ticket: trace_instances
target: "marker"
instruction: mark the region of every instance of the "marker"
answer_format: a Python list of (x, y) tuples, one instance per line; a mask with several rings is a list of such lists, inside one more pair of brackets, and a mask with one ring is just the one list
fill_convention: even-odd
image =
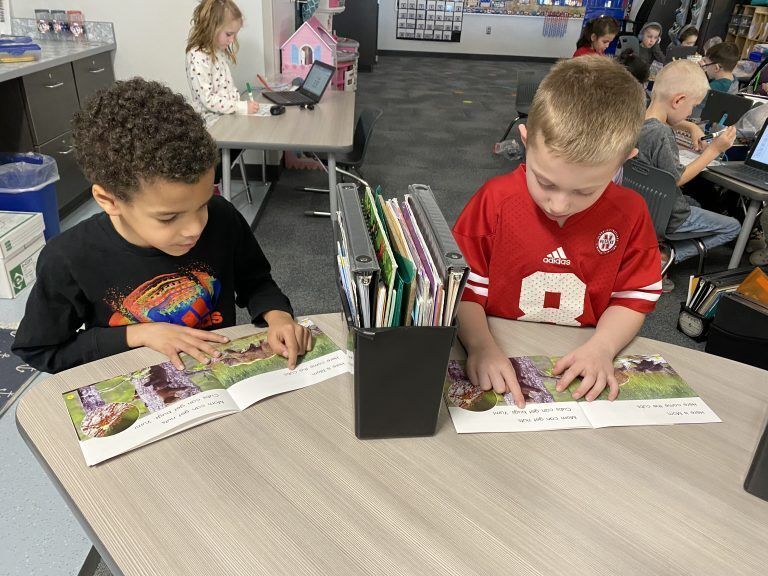
[(727, 112), (726, 114), (725, 112), (718, 123), (719, 125), (724, 126), (726, 121), (727, 121), (728, 116)]
[(257, 78), (262, 85), (268, 90), (272, 91), (272, 89), (261, 75), (257, 74)]
[(247, 93), (248, 91), (248, 97), (250, 101), (253, 101), (253, 92), (250, 83), (246, 83)]
[(724, 129), (704, 136), (700, 138), (700, 141), (710, 140), (715, 138), (724, 133), (727, 129)]

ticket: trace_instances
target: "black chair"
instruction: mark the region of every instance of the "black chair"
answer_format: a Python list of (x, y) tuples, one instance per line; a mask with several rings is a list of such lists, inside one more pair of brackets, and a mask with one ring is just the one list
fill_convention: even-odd
[(632, 159), (625, 163), (623, 169), (622, 185), (636, 191), (645, 199), (659, 242), (667, 245), (671, 252), (669, 260), (662, 270), (662, 275), (666, 273), (674, 261), (675, 253), (674, 243), (685, 240), (690, 240), (694, 242), (699, 253), (697, 275), (701, 275), (707, 250), (701, 239), (714, 235), (710, 233), (693, 232), (689, 233), (667, 233), (666, 231), (679, 190), (674, 176), (667, 172), (644, 163), (638, 160)]
[[(353, 140), (353, 147), (350, 152), (336, 155), (337, 172), (342, 176), (342, 182), (346, 173), (351, 173), (354, 178), (363, 179), (361, 168), (364, 163), (367, 151), (375, 125), (383, 113), (380, 109), (371, 108), (362, 110), (357, 118)], [(309, 187), (297, 187), (296, 190), (328, 194), (328, 189)], [(322, 166), (327, 173), (327, 154), (315, 154), (315, 158)], [(326, 217), (331, 215), (327, 212), (306, 211), (304, 215)]]
[(536, 92), (541, 81), (541, 77), (536, 71), (526, 70), (522, 70), (517, 72), (517, 84), (515, 106), (517, 116), (510, 122), (503, 136), (499, 142), (502, 142), (506, 140), (517, 122), (527, 119), (528, 114)]

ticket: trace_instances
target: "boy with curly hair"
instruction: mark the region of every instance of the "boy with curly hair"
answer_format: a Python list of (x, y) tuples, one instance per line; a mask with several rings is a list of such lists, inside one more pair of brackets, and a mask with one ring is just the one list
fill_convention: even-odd
[(294, 321), (290, 302), (272, 279), (269, 264), (242, 215), (225, 200), (212, 194), (217, 149), (202, 119), (182, 97), (161, 84), (137, 78), (120, 82), (92, 97), (73, 120), (77, 161), (92, 184), (92, 195), (103, 211), (49, 241), (39, 258), (35, 283), (12, 350), (36, 369), (53, 373), (133, 348), (147, 346), (168, 356), (177, 368), (184, 368), (178, 353), (185, 352), (203, 363), (219, 353), (209, 343), (224, 343), (228, 339), (207, 330), (235, 325), (235, 306), (247, 307), (254, 323), (267, 323), (269, 344), (295, 367), (297, 357), (312, 348), (311, 333)]
[(471, 268), (459, 308), (459, 337), (467, 352), (467, 372), (471, 381), (482, 389), (511, 394), (519, 408), (526, 402), (511, 364), (490, 333), (487, 316), (574, 326), (596, 326), (593, 336), (558, 361), (554, 368), (558, 391), (564, 392), (578, 376), (582, 379), (571, 396), (593, 400), (609, 387), (608, 399), (615, 400), (619, 391), (613, 368), (614, 357), (637, 335), (647, 313), (652, 312), (661, 292), (660, 255), (654, 230), (645, 202), (638, 193), (613, 183), (612, 178), (626, 160), (636, 154), (635, 144), (643, 123), (645, 104), (643, 87), (620, 65), (602, 56), (584, 56), (556, 64), (538, 88), (521, 135), (526, 148), (526, 164), (483, 185), (465, 207), (452, 231)]

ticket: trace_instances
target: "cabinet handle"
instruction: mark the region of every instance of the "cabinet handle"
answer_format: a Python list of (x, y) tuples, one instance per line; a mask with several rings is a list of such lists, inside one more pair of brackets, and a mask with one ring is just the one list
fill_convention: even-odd
[(75, 148), (74, 146), (70, 146), (67, 150), (58, 152), (56, 152), (60, 155), (67, 155), (71, 154), (74, 150)]
[(89, 73), (95, 74), (103, 72), (105, 69), (104, 67), (96, 69), (90, 70), (89, 69)]
[(64, 83), (62, 82), (58, 82), (54, 84), (46, 84), (45, 87), (51, 89), (60, 87), (64, 85)]

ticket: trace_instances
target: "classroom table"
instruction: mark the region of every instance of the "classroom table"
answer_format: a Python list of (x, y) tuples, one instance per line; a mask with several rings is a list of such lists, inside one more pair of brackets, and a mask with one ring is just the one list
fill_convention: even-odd
[[(332, 91), (328, 90), (313, 110), (302, 109), (297, 106), (287, 106), (284, 115), (264, 117), (252, 115), (223, 115), (208, 130), (222, 151), (222, 172), (223, 196), (231, 201), (231, 160), (230, 149), (291, 150), (327, 153), (329, 190), (336, 190), (336, 154), (352, 150), (355, 118), (355, 91)], [(330, 212), (335, 213), (336, 194), (330, 194)], [(268, 103), (263, 97), (259, 96), (259, 102)], [(265, 198), (263, 194), (257, 202), (262, 203)], [(256, 206), (256, 215), (260, 210), (260, 206)]]
[[(582, 575), (715, 574), (764, 575), (768, 559), (768, 503), (743, 491), (742, 484), (768, 416), (768, 371), (665, 343), (637, 337), (625, 351), (632, 353), (661, 353), (724, 421), (712, 424), (497, 434), (456, 434), (443, 405), (435, 437), (360, 441), (354, 436), (352, 379), (349, 374), (259, 403), (240, 413), (212, 421), (89, 468), (85, 464), (60, 393), (160, 361), (161, 355), (143, 348), (82, 366), (42, 381), (21, 399), (17, 414), (18, 428), (80, 521), (114, 575), (318, 575), (323, 574), (400, 575), (555, 574)], [(491, 319), (490, 328), (508, 355), (562, 354), (586, 340), (594, 330)], [(339, 345), (345, 340), (340, 314), (311, 317)], [(231, 336), (245, 335), (255, 329), (245, 326), (222, 331)], [(458, 344), (451, 353), (455, 359), (464, 355)], [(406, 398), (393, 398), (392, 413)]]
[(705, 169), (699, 174), (704, 178), (715, 184), (733, 191), (749, 200), (744, 220), (735, 245), (729, 264), (728, 269), (738, 268), (758, 213), (764, 202), (768, 201), (768, 191), (737, 180), (722, 174)]

